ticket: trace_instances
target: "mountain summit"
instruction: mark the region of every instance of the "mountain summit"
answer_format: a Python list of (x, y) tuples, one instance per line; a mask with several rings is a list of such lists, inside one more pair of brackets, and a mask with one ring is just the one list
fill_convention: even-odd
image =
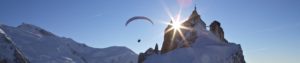
[(17, 28), (26, 32), (36, 35), (40, 37), (47, 36), (56, 36), (50, 32), (47, 31), (37, 26), (31, 24), (23, 23), (21, 25), (17, 26)]
[(195, 9), (190, 16), (188, 20), (187, 20), (181, 24), (182, 26), (188, 28), (186, 29), (180, 29), (181, 32), (174, 32), (172, 31), (177, 31), (176, 29), (172, 29), (172, 25), (168, 25), (165, 30), (164, 41), (162, 47), (160, 51), (154, 50), (150, 48), (144, 53), (140, 53), (138, 62), (141, 63), (245, 63), (245, 62), (241, 46), (238, 44), (232, 43), (227, 41), (224, 37), (224, 32), (222, 28), (220, 23), (218, 21), (214, 21), (209, 27), (210, 31), (206, 29), (206, 25), (203, 21), (200, 16)]

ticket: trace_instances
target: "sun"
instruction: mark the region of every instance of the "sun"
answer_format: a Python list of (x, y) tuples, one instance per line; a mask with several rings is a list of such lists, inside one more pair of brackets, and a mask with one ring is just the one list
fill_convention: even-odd
[(172, 26), (170, 27), (172, 28), (166, 29), (168, 30), (164, 33), (167, 33), (172, 32), (173, 33), (171, 38), (171, 42), (172, 44), (174, 40), (177, 40), (175, 38), (178, 34), (179, 36), (183, 41), (184, 46), (188, 46), (188, 43), (184, 35), (183, 30), (189, 30), (189, 28), (184, 26), (182, 26), (182, 22), (180, 21), (173, 21), (170, 23), (167, 24)]
[(173, 22), (168, 25), (171, 25), (172, 27), (172, 29), (178, 30), (183, 27), (180, 22), (176, 21), (173, 21)]
[(175, 17), (170, 17), (172, 21), (170, 21), (172, 22), (167, 24), (170, 25), (171, 25), (171, 30), (178, 31), (176, 32), (181, 32), (181, 29), (186, 29), (186, 27), (182, 26), (182, 24), (184, 20), (180, 20), (181, 16), (180, 18), (180, 14), (179, 14)]
[(174, 32), (181, 32), (183, 30), (181, 29), (189, 30), (189, 28), (181, 25), (184, 23), (180, 21), (172, 21), (171, 23), (167, 23), (167, 24), (172, 26), (171, 27), (169, 30), (166, 31), (168, 32), (172, 30), (174, 30)]
[[(180, 21), (177, 19), (172, 19), (172, 22), (167, 24), (172, 26), (170, 27), (172, 28), (167, 29), (166, 33), (171, 32), (173, 32), (172, 37), (172, 42), (175, 38), (176, 34), (179, 34), (180, 37), (183, 38), (184, 42), (185, 40), (185, 38), (182, 32), (183, 29), (189, 29), (187, 27), (183, 26), (182, 25), (182, 21)], [(173, 20), (174, 20), (174, 21), (173, 22)]]

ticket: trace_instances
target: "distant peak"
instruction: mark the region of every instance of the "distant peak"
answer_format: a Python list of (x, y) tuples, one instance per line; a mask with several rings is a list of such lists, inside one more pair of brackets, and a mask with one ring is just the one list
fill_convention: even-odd
[(25, 23), (20, 24), (22, 25), (17, 26), (17, 28), (22, 30), (25, 31), (29, 32), (30, 33), (35, 34), (41, 37), (44, 36), (53, 36), (55, 35), (37, 26), (31, 24)]
[(24, 22), (20, 25), (16, 27), (19, 28), (31, 29), (43, 29), (39, 27), (31, 24), (25, 23)]

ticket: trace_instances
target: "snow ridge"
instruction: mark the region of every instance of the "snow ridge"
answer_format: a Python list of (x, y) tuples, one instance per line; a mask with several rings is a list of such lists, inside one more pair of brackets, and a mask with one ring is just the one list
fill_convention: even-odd
[[(79, 43), (69, 38), (61, 37), (55, 35), (39, 27), (29, 24), (24, 23), (17, 27), (14, 27), (5, 25), (1, 25), (0, 28), (1, 35), (0, 37), (9, 37), (10, 41), (14, 44), (8, 45), (10, 44), (6, 44), (6, 39), (0, 39), (0, 63), (28, 63), (26, 62), (14, 62), (14, 60), (10, 60), (8, 59), (13, 59), (18, 57), (18, 55), (17, 56), (13, 54), (15, 49), (22, 53), (23, 54), (19, 54), (19, 56), (21, 56), (28, 60), (28, 62), (33, 63), (113, 63), (136, 63), (137, 61), (137, 54), (136, 54), (128, 48), (120, 46), (114, 46), (106, 48), (93, 48), (81, 43)], [(2, 50), (12, 51), (10, 52), (6, 52), (6, 51), (2, 53)], [(3, 35), (5, 32), (5, 36)], [(5, 55), (10, 55), (8, 56)]]

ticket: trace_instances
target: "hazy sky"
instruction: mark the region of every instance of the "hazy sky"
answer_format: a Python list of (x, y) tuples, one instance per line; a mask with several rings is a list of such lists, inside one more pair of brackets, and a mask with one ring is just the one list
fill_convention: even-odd
[[(71, 38), (81, 43), (84, 43), (90, 46), (98, 48), (113, 46), (125, 46), (131, 49), (137, 53), (144, 51), (150, 47), (154, 47), (155, 43), (158, 43), (161, 47), (163, 39), (163, 31), (166, 25), (161, 23), (171, 21), (165, 9), (169, 9), (174, 16), (178, 13), (180, 6), (176, 0), (80, 0), (47, 0), (49, 1), (41, 0), (23, 0), (19, 1), (13, 0), (0, 0), (0, 23), (12, 26), (20, 25), (23, 22), (33, 24), (41, 27), (57, 35)], [(299, 63), (300, 55), (300, 0), (196, 0), (195, 2), (188, 4), (182, 7), (182, 19), (187, 18), (191, 13), (195, 4), (196, 4), (198, 13), (200, 14), (205, 23), (209, 24), (214, 20), (220, 21), (225, 33), (225, 38), (231, 42), (241, 44), (245, 56), (245, 60), (249, 63)], [(149, 24), (148, 22), (138, 21), (130, 24), (129, 26), (125, 27), (125, 21), (134, 16), (146, 16), (154, 21), (154, 25)], [(141, 43), (137, 43), (137, 39), (142, 38)]]

